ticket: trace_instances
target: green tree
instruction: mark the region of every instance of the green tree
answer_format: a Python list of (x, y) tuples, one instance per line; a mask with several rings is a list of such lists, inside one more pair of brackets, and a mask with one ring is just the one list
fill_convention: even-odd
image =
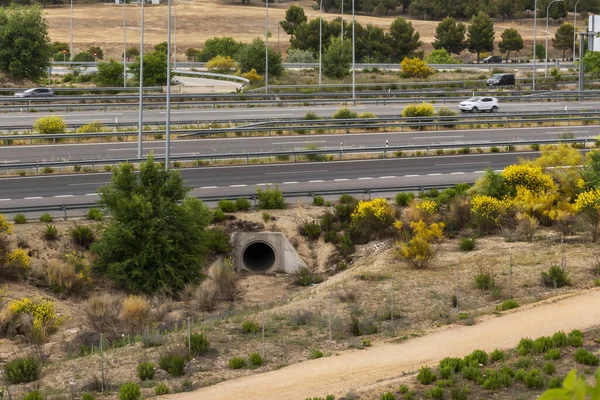
[(524, 45), (523, 40), (519, 32), (515, 29), (509, 28), (504, 31), (501, 35), (501, 41), (499, 44), (499, 48), (502, 53), (507, 52), (506, 59), (508, 61), (511, 51), (515, 51), (518, 52), (523, 49)]
[(586, 189), (600, 188), (600, 151), (590, 151), (586, 157), (587, 159), (582, 171), (582, 178), (584, 182)]
[(515, 14), (517, 10), (518, 5), (515, 0), (497, 0), (496, 4), (497, 6), (499, 15), (502, 16), (502, 20), (504, 21), (508, 18), (512, 18)]
[(563, 51), (562, 55), (562, 59), (565, 60), (565, 54), (567, 50), (573, 50), (574, 25), (566, 22), (559, 26), (555, 34), (554, 38), (552, 38), (552, 44), (555, 49)]
[(131, 47), (126, 49), (126, 56), (128, 62), (131, 58), (138, 57), (140, 54), (139, 49), (136, 47)]
[(312, 52), (307, 50), (303, 50), (290, 48), (288, 50), (288, 60), (287, 58), (288, 63), (315, 63), (315, 58)]
[(583, 60), (583, 64), (585, 72), (591, 73), (594, 78), (597, 79), (600, 77), (600, 52), (590, 52), (585, 53)]
[(202, 202), (195, 198), (187, 197), (190, 189), (185, 187), (178, 171), (166, 171), (161, 164), (155, 163), (152, 155), (141, 165), (139, 173), (135, 172), (133, 166), (128, 163), (121, 164), (114, 172), (110, 184), (99, 189), (100, 204), (109, 211), (112, 217), (101, 238), (93, 244), (92, 250), (97, 257), (95, 264), (96, 268), (122, 286), (134, 292), (153, 293), (179, 293), (185, 284), (196, 282), (202, 277), (201, 269), (206, 251), (206, 226), (210, 223), (212, 214)]
[(58, 61), (69, 60), (70, 58), (70, 51), (69, 46), (67, 43), (61, 42), (53, 42), (51, 46), (52, 48), (52, 52), (54, 60), (54, 61)]
[[(244, 72), (248, 72), (254, 69), (260, 74), (265, 74), (265, 42), (260, 38), (255, 38), (252, 43), (241, 50), (237, 57), (240, 69)], [(276, 52), (269, 48), (268, 55), (268, 61), (269, 75), (274, 76), (280, 75), (283, 71), (282, 62), (280, 53)]]
[(168, 49), (168, 43), (166, 42), (162, 42), (154, 46), (154, 51), (158, 52), (162, 52), (166, 54)]
[(356, 24), (356, 38), (355, 49), (357, 61), (362, 59), (362, 62), (387, 62), (391, 51), (387, 42), (385, 31), (380, 27), (369, 23), (364, 29), (358, 24)]
[[(90, 54), (96, 59), (101, 60), (103, 60), (103, 55), (104, 55), (103, 51), (100, 47), (94, 46), (92, 47), (91, 47), (86, 51)], [(95, 53), (95, 57), (94, 55)]]
[[(290, 42), (291, 48), (311, 51), (318, 58), (319, 46), (319, 17), (306, 22), (302, 22), (295, 28), (293, 37), (291, 37)], [(328, 21), (323, 20), (322, 25), (322, 48), (325, 49), (328, 47), (330, 38), (330, 29)]]
[(346, 39), (342, 42), (341, 38), (337, 37), (333, 37), (323, 57), (323, 72), (326, 76), (334, 78), (341, 78), (350, 74), (350, 65), (352, 61), (352, 44), (350, 40)]
[(96, 75), (96, 82), (97, 86), (112, 87), (117, 87), (123, 85), (123, 64), (115, 61), (111, 59), (108, 63), (106, 62), (98, 62), (98, 71)]
[(88, 52), (88, 51), (85, 51), (74, 54), (73, 61), (80, 62), (94, 62), (95, 60), (94, 55)]
[(426, 57), (425, 62), (428, 64), (455, 64), (459, 63), (444, 49), (443, 48), (436, 50), (434, 50)]
[(477, 53), (477, 61), (480, 62), (480, 52), (489, 52), (493, 51), (494, 45), (494, 38), (495, 34), (494, 30), (493, 23), (488, 15), (480, 11), (478, 14), (473, 16), (467, 31), (467, 47), (470, 52)]
[(537, 60), (543, 60), (545, 57), (545, 49), (544, 45), (540, 43), (536, 43), (536, 46), (535, 51), (532, 55), (532, 57), (537, 57)]
[(409, 7), (409, 12), (412, 16), (427, 19), (427, 15), (432, 16), (433, 14), (434, 5), (433, 0), (411, 0)]
[(391, 62), (399, 62), (409, 56), (413, 55), (414, 51), (420, 47), (422, 43), (420, 40), (420, 34), (414, 30), (412, 23), (407, 21), (401, 17), (397, 17), (392, 23), (386, 37), (390, 50)]
[[(567, 8), (564, 1), (557, 1), (552, 4), (549, 9), (549, 15), (551, 19), (555, 19), (563, 18), (567, 17)], [(546, 19), (546, 11), (547, 13), (549, 3), (554, 0), (538, 0), (537, 3), (538, 10), (537, 11), (537, 17)], [(578, 11), (582, 10), (578, 5)]]
[(280, 25), (286, 33), (292, 36), (294, 35), (294, 31), (298, 25), (302, 23), (307, 21), (307, 18), (302, 7), (292, 5), (287, 9), (284, 21), (280, 21)]
[(442, 18), (450, 16), (454, 16), (458, 14), (460, 9), (462, 8), (462, 2), (458, 0), (433, 0), (432, 9), (433, 7), (433, 15), (437, 18)]
[(498, 9), (496, 5), (496, 0), (469, 0), (464, 2), (463, 11), (465, 17), (470, 18), (477, 15), (480, 11), (491, 17), (494, 18), (498, 15)]
[(449, 53), (460, 54), (466, 47), (465, 37), (466, 29), (466, 25), (460, 22), (457, 22), (453, 17), (446, 17), (436, 26), (435, 41), (431, 43), (435, 49), (444, 49)]
[[(150, 86), (165, 85), (167, 81), (167, 61), (166, 54), (160, 51), (156, 51), (145, 55), (144, 54), (143, 74), (144, 86)], [(130, 72), (134, 75), (137, 82), (139, 83), (140, 75), (140, 57), (137, 57), (136, 62), (130, 65)]]
[(9, 73), (16, 78), (26, 78), (37, 80), (46, 73), (52, 53), (52, 49), (47, 31), (47, 23), (39, 6), (23, 7), (13, 5), (8, 9), (0, 8), (0, 71)]
[(226, 57), (228, 56), (235, 59), (237, 54), (244, 46), (242, 43), (235, 40), (231, 37), (223, 37), (219, 38), (212, 38), (207, 40), (202, 51), (197, 58), (197, 62), (205, 62), (219, 55)]

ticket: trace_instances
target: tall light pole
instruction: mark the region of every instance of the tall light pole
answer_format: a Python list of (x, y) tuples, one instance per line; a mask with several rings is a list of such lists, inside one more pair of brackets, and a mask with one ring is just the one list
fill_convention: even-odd
[(576, 49), (576, 45), (577, 31), (576, 27), (577, 15), (577, 5), (579, 1), (580, 0), (578, 0), (575, 2), (574, 9), (574, 22), (573, 27), (574, 27), (573, 46), (573, 59), (572, 57), (573, 62), (575, 61)]
[(534, 5), (534, 23), (533, 40), (534, 38), (533, 45), (533, 71), (532, 90), (535, 91), (536, 87), (536, 67), (537, 51), (536, 47), (537, 47), (536, 39), (537, 15), (537, 0), (535, 0)]
[(139, 115), (138, 150), (138, 158), (142, 159), (142, 150), (143, 128), (143, 68), (144, 46), (144, 4), (146, 0), (141, 0), (141, 13), (140, 36), (140, 61), (139, 84)]
[(548, 39), (549, 33), (548, 34), (549, 27), (548, 29), (549, 21), (549, 9), (552, 4), (556, 2), (560, 2), (565, 0), (554, 0), (549, 3), (547, 7), (546, 24), (546, 39), (545, 60), (545, 75), (547, 78), (548, 74)]
[(73, 58), (73, 0), (71, 0), (70, 5), (70, 59), (72, 62)]
[(265, 39), (266, 37), (265, 44), (265, 94), (268, 94), (268, 6), (269, 0), (265, 0), (266, 8), (265, 30)]
[(126, 53), (126, 8), (127, 0), (123, 0), (124, 14), (124, 18), (123, 31), (124, 35), (123, 50), (123, 69), (124, 79), (123, 83), (124, 87), (127, 87), (127, 71), (126, 60), (127, 62)]
[(344, 38), (344, 24), (343, 26), (344, 18), (344, 1), (346, 0), (342, 0), (341, 3), (341, 41), (343, 44)]
[(320, 7), (319, 28), (319, 87), (321, 87), (322, 83), (322, 0), (320, 2)]
[(177, 4), (176, 0), (172, 0), (174, 1), (174, 30), (173, 34), (174, 38), (174, 42), (173, 61), (173, 69), (176, 69), (177, 45)]
[(352, 0), (352, 98), (354, 102), (356, 100), (355, 85), (355, 8), (354, 4), (355, 4), (354, 0)]
[(167, 52), (167, 84), (166, 115), (166, 128), (165, 169), (169, 171), (170, 163), (170, 118), (171, 88), (171, 20), (171, 0), (168, 0), (168, 29)]

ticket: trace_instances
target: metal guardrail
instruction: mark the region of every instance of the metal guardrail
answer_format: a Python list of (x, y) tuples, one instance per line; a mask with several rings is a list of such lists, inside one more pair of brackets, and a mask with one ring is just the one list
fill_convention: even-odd
[[(208, 160), (237, 159), (245, 159), (247, 165), (250, 159), (272, 158), (284, 156), (293, 157), (293, 161), (297, 162), (297, 157), (305, 157), (329, 155), (338, 155), (341, 160), (344, 154), (369, 154), (380, 153), (385, 157), (390, 153), (408, 151), (425, 151), (428, 155), (430, 150), (445, 149), (508, 147), (519, 145), (537, 145), (567, 143), (583, 143), (596, 142), (595, 139), (574, 138), (569, 139), (527, 140), (520, 140), (472, 143), (438, 144), (409, 145), (377, 147), (346, 148), (342, 147), (334, 149), (283, 151), (235, 153), (184, 155), (170, 157), (171, 162), (196, 161), (196, 166), (200, 166), (200, 161)], [(0, 170), (15, 170), (34, 169), (39, 175), (39, 168), (58, 168), (89, 165), (93, 167), (97, 165), (112, 165), (127, 162), (135, 164), (143, 162), (147, 158), (129, 158), (73, 160), (61, 161), (26, 162), (0, 164)], [(164, 157), (155, 155), (155, 161), (165, 161)]]
[(173, 74), (185, 75), (189, 75), (208, 76), (208, 77), (224, 79), (229, 80), (235, 80), (240, 81), (245, 84), (243, 85), (250, 84), (250, 81), (246, 78), (238, 76), (232, 75), (214, 73), (197, 71), (179, 70), (177, 69), (172, 71)]

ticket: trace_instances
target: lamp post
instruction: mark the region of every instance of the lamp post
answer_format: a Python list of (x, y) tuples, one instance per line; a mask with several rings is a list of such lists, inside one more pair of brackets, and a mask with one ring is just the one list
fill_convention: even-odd
[(356, 100), (355, 85), (355, 8), (354, 4), (355, 4), (354, 0), (352, 0), (352, 98), (354, 102)]
[(144, 36), (144, 4), (146, 0), (141, 0), (141, 13), (140, 36), (140, 61), (139, 84), (139, 115), (138, 122), (139, 126), (138, 139), (138, 158), (142, 158), (142, 150), (143, 128), (143, 74)]
[(123, 48), (123, 69), (124, 79), (123, 83), (124, 87), (127, 87), (127, 72), (126, 67), (127, 69), (126, 63), (127, 59), (126, 54), (126, 8), (127, 0), (123, 0), (124, 14), (123, 13), (124, 18), (123, 31), (124, 35)]
[(73, 0), (71, 0), (70, 5), (70, 60), (73, 60)]
[(537, 51), (536, 46), (537, 48), (536, 38), (537, 16), (537, 0), (535, 0), (534, 5), (534, 22), (533, 41), (533, 67), (532, 86), (532, 90), (535, 91), (536, 87), (536, 67)]
[(167, 52), (167, 83), (166, 114), (166, 122), (165, 165), (165, 169), (169, 171), (170, 163), (170, 118), (171, 88), (171, 21), (171, 0), (168, 0), (168, 29)]
[(577, 12), (577, 5), (579, 1), (580, 0), (578, 0), (575, 2), (574, 9), (574, 22), (573, 26), (574, 26), (573, 46), (573, 59), (572, 57), (573, 62), (575, 61), (576, 47), (577, 29), (576, 30)]
[(269, 0), (265, 0), (266, 8), (265, 30), (265, 94), (268, 94), (268, 6)]
[(547, 78), (548, 74), (548, 37), (549, 13), (549, 9), (552, 4), (556, 2), (560, 2), (565, 0), (554, 0), (549, 3), (547, 7), (546, 24), (546, 39), (545, 60), (545, 75)]
[(319, 87), (321, 87), (322, 83), (322, 0), (320, 2), (320, 7), (319, 28)]
[(173, 5), (174, 9), (174, 26), (173, 35), (174, 41), (173, 62), (173, 69), (176, 69), (177, 45), (177, 4), (176, 0), (172, 0), (174, 1)]
[(341, 3), (341, 40), (342, 44), (344, 40), (344, 24), (343, 26), (344, 20), (344, 0), (342, 0)]
[(66, 50), (63, 50), (63, 62), (66, 62)]

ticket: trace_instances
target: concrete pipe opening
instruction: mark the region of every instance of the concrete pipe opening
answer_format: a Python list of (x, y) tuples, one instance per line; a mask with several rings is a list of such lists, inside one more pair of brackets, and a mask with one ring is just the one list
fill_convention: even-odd
[(275, 262), (275, 258), (276, 258), (274, 249), (267, 243), (262, 241), (258, 241), (253, 243), (252, 243), (245, 248), (242, 256), (244, 265), (248, 271), (260, 273), (271, 269)]

